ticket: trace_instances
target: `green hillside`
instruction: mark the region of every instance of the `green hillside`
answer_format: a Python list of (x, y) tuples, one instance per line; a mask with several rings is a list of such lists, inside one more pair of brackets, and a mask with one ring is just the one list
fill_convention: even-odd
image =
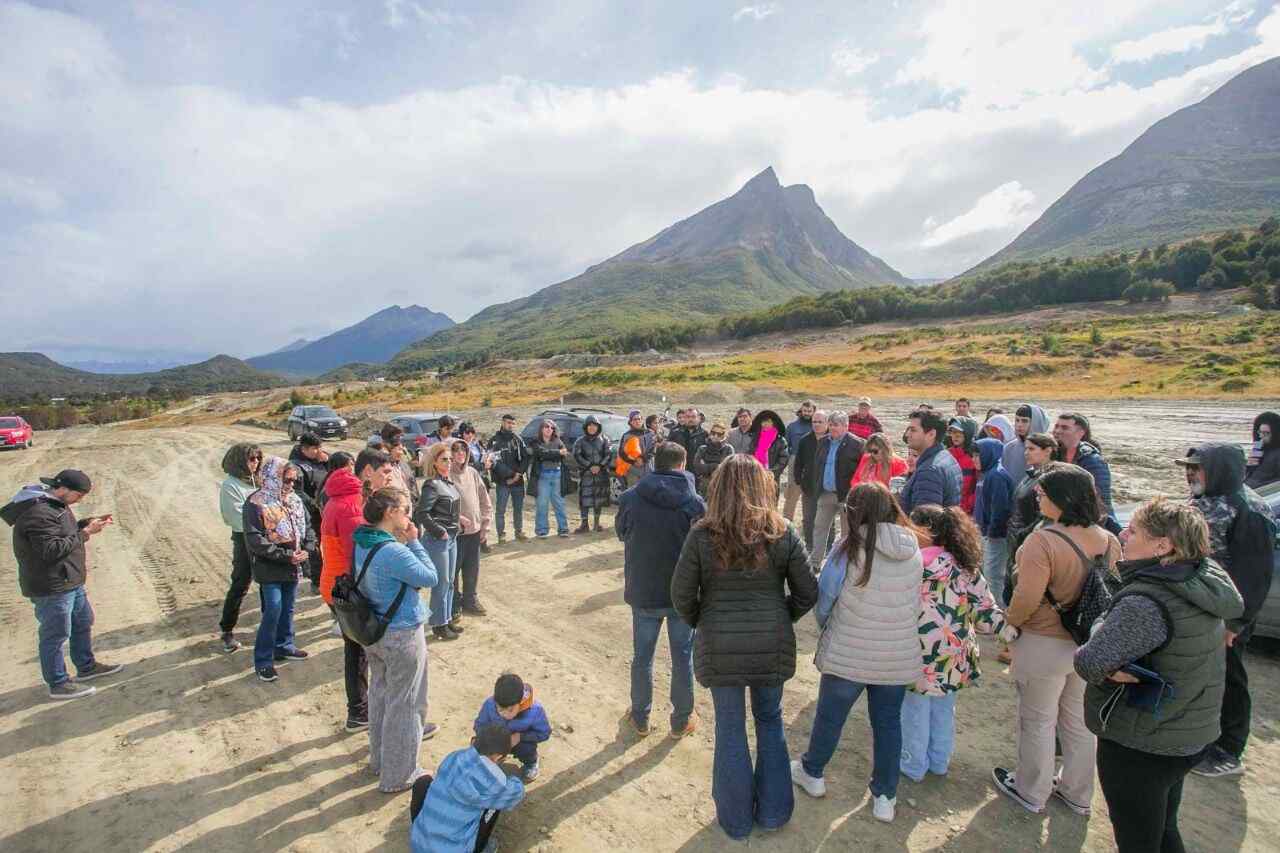
[(280, 376), (258, 370), (235, 358), (220, 355), (200, 363), (140, 374), (97, 374), (65, 367), (38, 352), (0, 353), (0, 402), (44, 402), (53, 397), (63, 397), (72, 402), (83, 402), (102, 398), (139, 397), (173, 398), (208, 393), (262, 389), (286, 384)]

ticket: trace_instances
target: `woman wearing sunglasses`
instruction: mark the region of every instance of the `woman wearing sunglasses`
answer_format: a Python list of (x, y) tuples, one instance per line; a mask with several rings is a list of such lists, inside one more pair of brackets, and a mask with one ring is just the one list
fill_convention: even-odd
[(242, 644), (233, 636), (244, 597), (252, 581), (250, 559), (245, 543), (243, 520), (243, 505), (259, 486), (257, 477), (263, 454), (259, 446), (249, 443), (237, 443), (227, 450), (222, 461), (222, 469), (227, 475), (220, 485), (219, 504), (223, 520), (231, 530), (232, 552), (232, 568), (229, 587), (225, 597), (219, 627), (224, 652), (231, 653), (240, 648)]

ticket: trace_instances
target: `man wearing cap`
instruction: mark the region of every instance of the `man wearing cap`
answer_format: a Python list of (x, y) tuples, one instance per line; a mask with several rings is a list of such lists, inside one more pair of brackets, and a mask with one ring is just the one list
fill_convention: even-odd
[[(42, 673), (52, 699), (73, 699), (95, 693), (94, 686), (80, 683), (119, 672), (123, 667), (95, 660), (90, 636), (94, 615), (85, 590), (85, 543), (112, 522), (110, 514), (78, 521), (70, 507), (91, 491), (91, 479), (81, 471), (66, 468), (53, 478), (40, 478), (43, 485), (24, 486), (0, 512), (0, 517), (13, 528), (13, 548), (18, 568), (21, 593), (32, 601), (38, 625), (38, 647)], [(63, 649), (68, 640), (78, 678), (72, 679), (66, 671)]]
[(883, 428), (880, 422), (872, 413), (872, 403), (870, 398), (864, 396), (858, 400), (856, 412), (850, 414), (848, 421), (848, 429), (854, 436), (864, 441), (871, 435), (877, 433), (883, 433)]

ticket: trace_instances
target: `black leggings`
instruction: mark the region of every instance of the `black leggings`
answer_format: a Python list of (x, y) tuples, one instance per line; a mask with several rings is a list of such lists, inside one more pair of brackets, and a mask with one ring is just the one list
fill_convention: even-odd
[(220, 629), (224, 634), (233, 631), (237, 624), (243, 600), (252, 582), (250, 559), (243, 532), (232, 532), (231, 537), (233, 547), (232, 556), (232, 570), (229, 587), (224, 602), (220, 622)]
[(1177, 823), (1184, 779), (1201, 756), (1172, 756), (1158, 755), (1129, 748), (1100, 737), (1097, 742), (1097, 771), (1109, 812), (1115, 838), (1120, 853), (1186, 853)]
[(472, 605), (477, 604), (478, 584), (481, 552), (480, 548), (481, 532), (459, 535), (457, 539), (457, 579), (454, 590), (454, 613), (458, 612), (463, 604)]
[[(433, 781), (433, 776), (426, 774), (417, 779), (413, 785), (411, 798), (410, 809), (411, 824), (415, 821), (424, 804), (429, 789)], [(487, 810), (482, 816), (478, 830), (474, 849), (475, 853), (481, 853), (487, 844), (497, 822), (500, 812), (496, 810)]]

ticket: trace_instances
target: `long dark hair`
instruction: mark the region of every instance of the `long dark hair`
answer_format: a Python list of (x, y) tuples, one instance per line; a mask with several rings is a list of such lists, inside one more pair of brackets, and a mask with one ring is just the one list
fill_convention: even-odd
[(861, 573), (854, 586), (864, 587), (870, 580), (877, 535), (877, 525), (883, 523), (895, 524), (909, 529), (913, 526), (888, 488), (877, 480), (860, 483), (849, 491), (845, 504), (845, 528), (848, 533), (844, 543), (846, 556), (849, 566), (860, 561)]
[(1088, 527), (1099, 523), (1106, 511), (1091, 474), (1077, 465), (1066, 463), (1058, 463), (1038, 478), (1037, 485), (1062, 514), (1057, 523), (1066, 526)]
[(398, 487), (385, 487), (372, 493), (365, 502), (362, 509), (363, 518), (369, 525), (376, 525), (382, 522), (389, 509), (410, 502), (410, 496), (408, 492)]
[(249, 468), (249, 459), (255, 455), (261, 463), (263, 456), (261, 448), (253, 443), (244, 442), (232, 445), (226, 452), (221, 463), (223, 472), (256, 486), (260, 484), (258, 478)]
[(934, 545), (943, 548), (971, 578), (976, 578), (980, 572), (983, 556), (981, 532), (971, 517), (958, 506), (946, 508), (936, 505), (929, 504), (917, 507), (911, 512), (910, 519), (918, 527), (928, 531)]
[(777, 490), (773, 476), (750, 455), (733, 454), (716, 468), (707, 489), (707, 513), (695, 525), (708, 531), (719, 570), (750, 570), (764, 565), (766, 546), (786, 532), (786, 521), (777, 508)]
[(1253, 423), (1252, 437), (1254, 441), (1260, 441), (1259, 429), (1262, 424), (1268, 424), (1271, 428), (1271, 439), (1265, 447), (1267, 449), (1280, 446), (1280, 414), (1270, 411), (1265, 411), (1257, 416)]

